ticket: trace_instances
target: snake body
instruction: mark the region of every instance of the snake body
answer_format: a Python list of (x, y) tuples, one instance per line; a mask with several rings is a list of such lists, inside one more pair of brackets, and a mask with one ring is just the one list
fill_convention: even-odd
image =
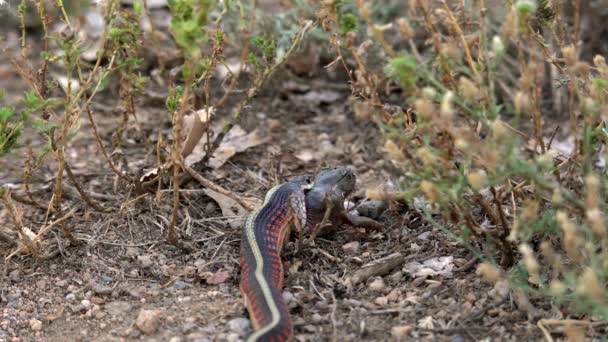
[(277, 342), (290, 341), (293, 334), (293, 326), (286, 307), (281, 291), (283, 280), (283, 265), (281, 259), (281, 251), (285, 240), (289, 235), (293, 223), (299, 231), (306, 224), (305, 189), (310, 183), (310, 178), (306, 176), (300, 176), (291, 181), (275, 187), (268, 192), (261, 208), (251, 213), (245, 223), (241, 246), (241, 277), (240, 288), (245, 298), (255, 332), (249, 337), (248, 341), (269, 341)]
[(332, 223), (338, 223), (344, 212), (343, 200), (354, 188), (356, 178), (352, 170), (344, 168), (323, 169), (316, 175), (312, 183), (312, 176), (299, 176), (288, 182), (273, 188), (266, 194), (264, 202), (261, 208), (251, 213), (247, 219), (242, 233), (241, 250), (241, 274), (240, 287), (255, 331), (246, 341), (275, 342), (291, 341), (293, 337), (293, 326), (281, 290), (283, 283), (283, 266), (281, 258), (281, 251), (284, 243), (289, 236), (292, 226), (296, 227), (301, 239), (304, 233), (314, 235), (317, 229), (327, 217)]

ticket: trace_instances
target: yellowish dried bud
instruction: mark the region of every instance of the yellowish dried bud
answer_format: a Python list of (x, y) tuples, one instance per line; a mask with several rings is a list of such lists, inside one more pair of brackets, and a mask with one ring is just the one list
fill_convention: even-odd
[(407, 40), (413, 39), (414, 35), (414, 31), (411, 26), (409, 22), (406, 18), (399, 18), (397, 21), (399, 28), (399, 30), (404, 39)]
[(434, 100), (437, 96), (437, 92), (434, 88), (430, 87), (424, 87), (422, 90), (422, 96), (427, 99), (432, 100)]
[(529, 95), (521, 91), (519, 91), (515, 94), (514, 99), (514, 105), (516, 112), (520, 113), (529, 112), (531, 108), (532, 103), (530, 98)]
[(440, 50), (441, 55), (456, 60), (460, 59), (461, 54), (461, 50), (457, 44), (449, 41), (442, 44)]
[(466, 139), (462, 138), (457, 138), (454, 143), (456, 148), (461, 151), (467, 151), (470, 145), (469, 144)]
[(397, 144), (396, 144), (391, 140), (387, 140), (385, 144), (385, 148), (389, 154), (390, 158), (395, 162), (400, 162), (406, 159), (403, 153)]
[(594, 116), (599, 114), (599, 112), (600, 108), (598, 104), (593, 98), (589, 97), (584, 97), (581, 106), (582, 111), (584, 114), (588, 114)]
[(561, 268), (561, 260), (560, 256), (556, 253), (552, 246), (550, 242), (546, 240), (542, 242), (540, 246), (540, 250), (543, 256), (547, 261), (553, 267), (555, 271), (559, 271)]
[(598, 177), (594, 174), (590, 174), (585, 177), (586, 193), (586, 202), (587, 208), (597, 208), (599, 204), (600, 200), (599, 189), (600, 185), (600, 181)]
[(525, 222), (529, 223), (533, 222), (538, 218), (539, 203), (536, 201), (529, 199), (525, 199), (524, 202), (523, 208), (522, 212), (521, 217), (524, 221)]
[(529, 282), (535, 284), (539, 284), (540, 282), (539, 269), (539, 265), (530, 246), (525, 243), (521, 243), (518, 248), (523, 257), (523, 261), (525, 265), (529, 275)]
[(504, 55), (505, 47), (503, 42), (500, 36), (496, 35), (495, 35), (492, 40), (492, 50), (496, 58), (499, 59)]
[(600, 55), (596, 55), (593, 60), (595, 67), (599, 70), (600, 76), (600, 77), (604, 79), (608, 78), (608, 65), (607, 65), (604, 57)]
[(587, 209), (586, 214), (587, 219), (595, 235), (601, 238), (605, 238), (607, 236), (607, 232), (602, 212), (596, 207)]
[(501, 273), (499, 269), (495, 266), (494, 265), (487, 262), (482, 262), (478, 267), (476, 271), (476, 274), (480, 275), (488, 282), (492, 284), (494, 284), (500, 280), (501, 278)]
[(467, 179), (471, 185), (472, 188), (476, 190), (480, 190), (486, 186), (487, 184), (487, 175), (485, 171), (486, 170), (481, 169), (470, 172), (467, 176)]
[(513, 221), (509, 235), (507, 237), (507, 241), (513, 242), (517, 240), (520, 230), (521, 225), (518, 219), (516, 217)]
[(604, 292), (603, 287), (598, 279), (595, 271), (591, 268), (587, 267), (579, 277), (577, 284), (576, 294), (580, 295), (587, 296), (594, 300), (604, 302)]
[(436, 158), (431, 149), (427, 147), (421, 147), (416, 151), (416, 155), (420, 158), (425, 166), (431, 166), (435, 163)]
[(567, 47), (562, 48), (562, 53), (564, 57), (565, 61), (568, 66), (574, 66), (578, 59), (577, 54), (576, 48), (572, 45), (565, 46)]
[(562, 211), (558, 211), (556, 214), (556, 218), (562, 229), (564, 237), (563, 238), (563, 242), (564, 248), (569, 257), (575, 260), (580, 260), (581, 256), (579, 249), (580, 243), (577, 234), (576, 228), (572, 222), (568, 218), (566, 213)]
[(496, 119), (493, 123), (493, 136), (497, 139), (502, 139), (507, 137), (510, 135), (510, 131), (506, 124), (501, 120), (500, 119)]
[(439, 197), (439, 193), (436, 186), (432, 183), (428, 181), (425, 180), (421, 182), (420, 187), (425, 196), (431, 203), (435, 203), (438, 201)]
[(427, 120), (427, 121), (432, 119), (435, 114), (435, 107), (433, 103), (428, 99), (424, 98), (418, 98), (414, 103), (415, 109), (422, 119)]
[(556, 297), (561, 297), (566, 291), (566, 287), (561, 281), (557, 280), (553, 280), (550, 284), (549, 289), (550, 294)]
[(472, 102), (476, 101), (479, 98), (480, 92), (479, 88), (475, 84), (475, 83), (466, 77), (462, 76), (459, 80), (459, 90), (465, 100)]
[(563, 197), (560, 189), (558, 188), (556, 188), (553, 192), (551, 200), (553, 205), (553, 206), (558, 207), (563, 203)]
[(451, 123), (454, 115), (454, 110), (452, 106), (452, 102), (454, 95), (455, 94), (451, 91), (447, 91), (444, 95), (440, 106), (440, 113), (442, 120), (447, 123)]

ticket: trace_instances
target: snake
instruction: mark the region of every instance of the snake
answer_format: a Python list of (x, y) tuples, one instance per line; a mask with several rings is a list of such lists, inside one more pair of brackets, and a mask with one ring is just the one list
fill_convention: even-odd
[(245, 299), (245, 303), (255, 330), (248, 338), (247, 342), (278, 342), (291, 341), (293, 337), (293, 324), (281, 291), (283, 284), (283, 264), (281, 258), (281, 252), (294, 226), (300, 240), (307, 234), (312, 239), (325, 228), (343, 223), (375, 229), (383, 226), (377, 222), (368, 218), (351, 216), (344, 207), (344, 200), (355, 189), (356, 177), (354, 171), (346, 167), (321, 169), (314, 177), (309, 175), (299, 176), (268, 191), (261, 207), (250, 214), (245, 223), (242, 234), (240, 263), (241, 267), (240, 289)]

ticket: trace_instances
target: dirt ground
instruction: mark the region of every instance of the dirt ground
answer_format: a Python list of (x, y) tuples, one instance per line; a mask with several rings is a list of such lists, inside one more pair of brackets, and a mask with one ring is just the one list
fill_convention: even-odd
[[(91, 124), (83, 117), (81, 129), (67, 153), (73, 169), (95, 199), (113, 208), (109, 214), (92, 211), (76, 196), (68, 192), (66, 202), (76, 210), (68, 225), (82, 244), (69, 247), (58, 229), (51, 231), (44, 243), (59, 253), (49, 260), (37, 261), (26, 255), (4, 259), (13, 249), (0, 243), (0, 311), (0, 341), (240, 341), (252, 331), (238, 286), (240, 226), (233, 217), (226, 217), (216, 202), (205, 194), (197, 182), (185, 187), (178, 221), (180, 234), (197, 248), (188, 254), (164, 242), (165, 230), (171, 211), (171, 191), (163, 190), (159, 201), (152, 195), (136, 198), (118, 186), (93, 140)], [(534, 297), (527, 306), (504, 287), (489, 285), (476, 276), (473, 255), (441, 230), (425, 225), (415, 209), (397, 203), (379, 218), (387, 229), (376, 233), (344, 226), (316, 241), (316, 246), (284, 258), (286, 274), (284, 295), (295, 323), (295, 336), (298, 341), (354, 341), (419, 340), (423, 341), (540, 340), (543, 334), (536, 326), (536, 319), (562, 316)], [(240, 125), (248, 132), (258, 128), (265, 142), (235, 155), (222, 168), (204, 171), (205, 177), (241, 195), (261, 198), (271, 186), (296, 174), (315, 171), (324, 166), (353, 166), (357, 171), (359, 191), (351, 200), (359, 202), (367, 188), (385, 187), (396, 180), (383, 150), (380, 132), (372, 122), (356, 119), (348, 100), (350, 93), (342, 77), (321, 72), (313, 78), (300, 78), (287, 71), (280, 71), (248, 108)], [(137, 123), (132, 123), (122, 150), (132, 169), (154, 166), (156, 155), (150, 151), (159, 133), (167, 134), (172, 130), (163, 104), (149, 95), (153, 90), (147, 89), (138, 101)], [(365, 264), (394, 253), (402, 253), (405, 263), (385, 274), (351, 286), (352, 275)], [(100, 95), (95, 104), (100, 134), (108, 144), (121, 116), (113, 110), (117, 98), (108, 92)], [(8, 101), (17, 97), (26, 87), (7, 60), (0, 58), (0, 87), (6, 91)], [(45, 220), (45, 211), (24, 206), (27, 225), (36, 230)], [(2, 161), (21, 170), (27, 147), (20, 147)], [(426, 261), (441, 263), (427, 276), (413, 271)], [(1, 170), (2, 184), (20, 181), (11, 170)], [(50, 199), (51, 190), (42, 186), (36, 194), (43, 204)], [(16, 32), (4, 43), (12, 49), (19, 49)], [(24, 141), (35, 149), (40, 142), (29, 132)], [(0, 226), (12, 227), (5, 211), (0, 211)], [(39, 173), (51, 179), (52, 170), (44, 167)], [(217, 116), (227, 115), (230, 106)], [(135, 323), (140, 317), (145, 327)]]

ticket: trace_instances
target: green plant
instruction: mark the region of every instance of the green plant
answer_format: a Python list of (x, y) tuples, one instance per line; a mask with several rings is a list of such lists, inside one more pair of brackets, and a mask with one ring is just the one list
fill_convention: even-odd
[[(604, 57), (596, 56), (591, 64), (578, 58), (577, 47), (567, 42), (563, 32), (573, 32), (575, 38), (580, 29), (564, 23), (558, 2), (517, 1), (512, 5), (508, 2), (499, 15), (505, 18), (501, 27), (487, 13), (487, 1), (478, 1), (464, 8), (445, 1), (412, 1), (407, 15), (393, 22), (407, 48), (396, 52), (380, 30), (376, 29), (367, 4), (357, 1), (359, 20), (371, 27), (370, 36), (361, 31), (357, 40), (351, 35), (334, 44), (338, 55), (347, 52), (354, 56), (355, 65), (344, 65), (353, 76), (353, 89), (360, 101), (366, 103), (386, 138), (385, 147), (392, 162), (406, 179), (397, 196), (411, 203), (423, 196), (427, 202), (420, 213), (433, 226), (442, 229), (469, 248), (483, 263), (481, 273), (501, 274), (514, 288), (549, 297), (564, 307), (573, 304), (581, 312), (608, 319), (608, 293), (604, 290), (608, 280), (608, 237), (605, 229), (607, 177), (605, 171), (595, 165), (606, 140), (604, 116), (608, 109), (605, 81), (607, 69)], [(571, 155), (559, 153), (552, 147), (557, 127), (547, 125), (543, 118), (552, 110), (541, 95), (544, 85), (555, 86), (555, 80), (565, 80), (569, 102), (563, 113), (568, 118), (569, 134), (575, 139)], [(334, 2), (323, 7), (324, 29), (341, 35), (345, 29), (343, 18), (350, 14)], [(393, 85), (402, 90), (401, 105), (412, 109), (388, 111), (381, 90)], [(366, 38), (384, 50), (384, 65), (379, 65), (361, 53), (363, 47), (371, 48)], [(421, 47), (413, 41), (414, 29), (410, 23), (417, 23), (417, 35), (424, 35), (429, 45)], [(548, 66), (557, 71), (548, 82), (541, 76)], [(553, 266), (540, 269), (538, 260), (541, 256)], [(495, 264), (502, 265), (503, 271), (493, 270)], [(375, 196), (384, 197), (383, 193), (371, 192)]]

